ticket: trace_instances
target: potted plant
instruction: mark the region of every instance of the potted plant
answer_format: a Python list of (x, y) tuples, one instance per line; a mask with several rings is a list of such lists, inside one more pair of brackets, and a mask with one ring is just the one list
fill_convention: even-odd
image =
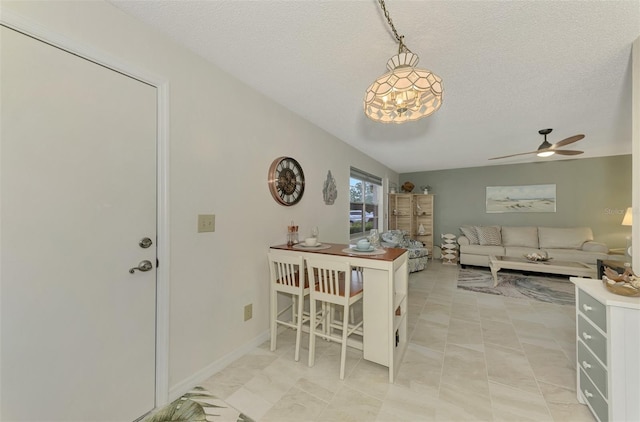
[(425, 186), (421, 186), (420, 188), (423, 192), (424, 194), (428, 194), (431, 189), (431, 186), (429, 185), (423, 185)]

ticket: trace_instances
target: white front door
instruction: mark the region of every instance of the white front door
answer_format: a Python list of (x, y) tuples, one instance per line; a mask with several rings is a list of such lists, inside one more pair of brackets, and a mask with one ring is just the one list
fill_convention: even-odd
[[(1, 329), (0, 372), (0, 420), (132, 421), (154, 408), (155, 375), (156, 215), (156, 88), (55, 47), (0, 26), (1, 58), (0, 201), (0, 261)], [(145, 259), (153, 263), (151, 271), (128, 271)], [(146, 249), (138, 245), (141, 239), (150, 238), (154, 244)]]

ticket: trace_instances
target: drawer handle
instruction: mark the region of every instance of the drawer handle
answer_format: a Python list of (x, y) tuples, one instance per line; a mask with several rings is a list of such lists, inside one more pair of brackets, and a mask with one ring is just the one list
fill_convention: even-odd
[(585, 332), (583, 332), (582, 335), (585, 340), (588, 340), (592, 338), (593, 337)]
[(593, 396), (593, 394), (589, 392), (589, 391), (585, 389), (584, 392), (585, 396), (588, 398), (594, 397)]
[(583, 304), (583, 310), (586, 312), (593, 310), (593, 308), (592, 307), (585, 304)]
[(592, 367), (593, 366), (588, 363), (589, 362), (583, 361), (582, 364), (583, 368), (588, 369)]

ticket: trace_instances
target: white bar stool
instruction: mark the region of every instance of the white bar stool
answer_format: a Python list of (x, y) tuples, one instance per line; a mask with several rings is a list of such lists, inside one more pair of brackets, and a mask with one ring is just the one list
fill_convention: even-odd
[[(313, 366), (315, 359), (315, 340), (317, 336), (330, 341), (341, 343), (341, 354), (340, 379), (344, 379), (347, 340), (350, 335), (355, 333), (362, 335), (363, 320), (355, 324), (349, 324), (350, 306), (362, 299), (363, 295), (363, 281), (361, 272), (352, 270), (351, 266), (347, 263), (306, 259), (307, 271), (312, 287), (310, 291), (311, 302), (310, 307), (310, 315), (316, 315), (316, 302), (321, 301), (323, 306), (319, 316), (310, 321), (309, 366)], [(342, 321), (334, 321), (334, 316), (332, 311), (333, 305), (343, 306)], [(334, 329), (342, 331), (340, 336), (332, 334)], [(317, 330), (319, 324), (330, 329)]]
[[(310, 293), (308, 278), (304, 266), (304, 260), (302, 256), (286, 256), (268, 253), (268, 257), (270, 270), (270, 320), (271, 342), (270, 351), (276, 350), (277, 336), (277, 324), (296, 329), (295, 361), (299, 361), (299, 355), (302, 329), (302, 325), (309, 320), (309, 316), (303, 310), (305, 298)], [(278, 312), (278, 295), (280, 292), (291, 296), (292, 304)], [(278, 319), (291, 308), (291, 320)]]

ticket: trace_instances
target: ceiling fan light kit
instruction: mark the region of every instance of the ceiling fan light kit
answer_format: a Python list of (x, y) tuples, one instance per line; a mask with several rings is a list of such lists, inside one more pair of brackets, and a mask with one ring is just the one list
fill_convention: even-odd
[(513, 154), (504, 156), (489, 158), (489, 160), (501, 159), (530, 154), (535, 154), (539, 157), (548, 157), (555, 154), (562, 155), (578, 155), (583, 153), (583, 151), (573, 150), (563, 150), (557, 148), (579, 141), (586, 136), (582, 134), (576, 135), (562, 140), (554, 144), (550, 144), (547, 140), (547, 135), (552, 132), (553, 129), (543, 129), (538, 131), (538, 133), (544, 136), (544, 141), (540, 145), (536, 151), (531, 151), (523, 153)]
[(388, 72), (381, 76), (369, 86), (366, 92), (364, 102), (364, 111), (366, 116), (375, 121), (385, 123), (402, 123), (416, 120), (430, 115), (440, 108), (442, 101), (443, 86), (441, 78), (429, 70), (416, 68), (419, 58), (407, 48), (403, 41), (404, 36), (399, 36), (392, 22), (385, 5), (384, 0), (378, 0), (381, 7), (399, 45), (398, 54), (390, 58), (387, 63)]
[(553, 151), (542, 151), (537, 154), (538, 157), (542, 157), (542, 158), (551, 156), (555, 154), (555, 152)]
[(546, 135), (550, 133), (553, 129), (541, 129), (543, 130), (539, 130), (539, 134), (544, 135), (544, 140), (542, 144), (538, 147), (538, 151), (537, 156), (540, 157), (547, 157), (551, 156), (555, 154), (555, 151), (549, 150), (552, 146), (546, 139)]

